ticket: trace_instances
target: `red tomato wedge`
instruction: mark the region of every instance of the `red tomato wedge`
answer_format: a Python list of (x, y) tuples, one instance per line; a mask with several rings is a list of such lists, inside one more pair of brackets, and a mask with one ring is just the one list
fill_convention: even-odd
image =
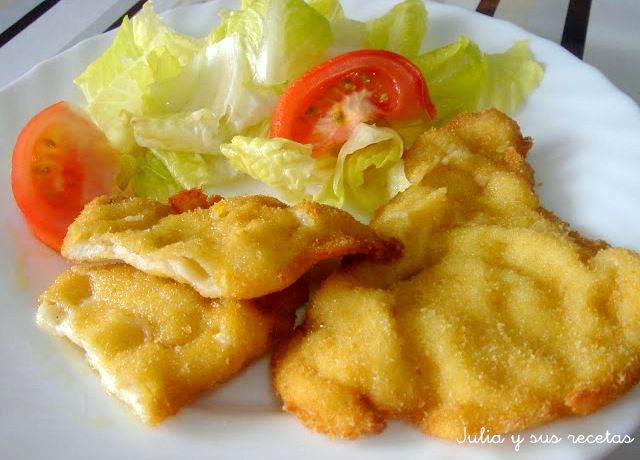
[(80, 107), (68, 102), (59, 102), (47, 108), (33, 117), (19, 134), (13, 151), (11, 176), (13, 196), (35, 236), (54, 250), (59, 251), (68, 226), (79, 214), (85, 204), (95, 197), (112, 191), (119, 168), (118, 154), (110, 145), (104, 134), (88, 117)]
[(426, 83), (420, 70), (408, 59), (398, 54), (383, 50), (359, 50), (340, 55), (324, 62), (308, 71), (292, 83), (281, 96), (275, 110), (271, 127), (271, 138), (279, 137), (313, 145), (313, 157), (318, 156), (345, 142), (358, 124), (386, 117), (407, 117), (426, 111), (431, 119), (435, 118), (436, 110), (430, 98)]

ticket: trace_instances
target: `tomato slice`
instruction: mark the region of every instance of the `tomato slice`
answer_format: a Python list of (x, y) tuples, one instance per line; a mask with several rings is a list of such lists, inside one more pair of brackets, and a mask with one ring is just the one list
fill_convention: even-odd
[(280, 137), (313, 145), (313, 156), (317, 157), (346, 141), (353, 130), (359, 123), (372, 121), (384, 117), (407, 117), (426, 111), (431, 119), (435, 118), (436, 110), (430, 98), (426, 83), (420, 70), (408, 59), (398, 54), (383, 50), (359, 50), (340, 55), (324, 62), (308, 71), (292, 83), (281, 96), (274, 113), (271, 128), (271, 138)]
[(119, 167), (118, 153), (112, 148), (104, 134), (88, 117), (80, 107), (68, 102), (59, 102), (47, 108), (33, 117), (20, 132), (13, 150), (11, 178), (13, 195), (30, 228), (39, 239), (54, 250), (59, 251), (68, 227), (81, 211), (84, 205), (97, 196), (112, 192)]

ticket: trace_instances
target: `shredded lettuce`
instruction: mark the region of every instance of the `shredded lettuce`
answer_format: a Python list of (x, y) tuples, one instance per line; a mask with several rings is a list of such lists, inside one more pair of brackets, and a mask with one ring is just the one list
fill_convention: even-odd
[[(290, 202), (310, 199), (368, 215), (408, 185), (401, 155), (424, 130), (435, 124), (443, 124), (460, 112), (496, 107), (512, 115), (543, 78), (543, 68), (532, 58), (527, 42), (516, 42), (510, 50), (499, 54), (484, 54), (475, 43), (464, 37), (447, 46), (423, 53), (428, 22), (427, 10), (422, 0), (403, 0), (381, 16), (364, 22), (347, 18), (339, 0), (243, 0), (240, 10), (220, 10), (221, 23), (202, 38), (194, 38), (171, 30), (155, 12), (150, 0), (132, 20), (125, 18), (111, 46), (75, 80), (87, 99), (87, 110), (122, 155), (118, 185), (138, 195), (164, 200), (181, 189), (201, 186), (208, 190), (246, 176), (261, 180)], [(396, 52), (411, 59), (424, 75), (439, 116), (434, 122), (424, 115), (398, 119), (391, 118), (358, 126), (337, 154), (313, 159), (310, 146), (283, 139), (269, 139), (270, 120), (281, 93), (292, 80), (330, 56), (361, 48), (380, 48)]]

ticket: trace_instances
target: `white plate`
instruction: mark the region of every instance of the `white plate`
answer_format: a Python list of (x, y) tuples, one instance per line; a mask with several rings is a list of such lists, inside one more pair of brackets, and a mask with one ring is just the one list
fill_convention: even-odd
[[(308, 431), (293, 416), (281, 412), (269, 386), (266, 359), (221, 388), (210, 393), (154, 429), (143, 427), (122, 405), (106, 394), (75, 348), (40, 331), (34, 324), (36, 298), (66, 266), (62, 259), (32, 237), (14, 203), (9, 184), (11, 148), (21, 127), (38, 111), (59, 100), (83, 101), (72, 80), (111, 43), (113, 32), (89, 40), (40, 65), (19, 80), (0, 91), (0, 150), (3, 156), (0, 207), (5, 220), (0, 231), (0, 290), (2, 297), (0, 323), (0, 444), (3, 458), (126, 459), (284, 458), (379, 459), (511, 458), (526, 459), (596, 459), (618, 446), (614, 443), (572, 443), (570, 436), (632, 433), (640, 421), (640, 392), (638, 388), (591, 417), (569, 418), (520, 434), (524, 439), (517, 454), (509, 435), (503, 444), (461, 444), (426, 437), (413, 428), (393, 421), (383, 435), (354, 441), (331, 440)], [(540, 39), (510, 24), (458, 8), (429, 3), (429, 48), (451, 43), (462, 33), (477, 42), (485, 52), (502, 52), (518, 39), (530, 39), (531, 50), (546, 68), (545, 79), (516, 117), (524, 133), (533, 137), (536, 144), (530, 154), (543, 204), (584, 234), (640, 251), (640, 112), (636, 104), (607, 81), (605, 77), (553, 43)], [(203, 35), (217, 22), (217, 8), (238, 5), (224, 1), (175, 10), (165, 15), (170, 25), (182, 32)], [(345, 11), (350, 18), (367, 19), (385, 13), (395, 1), (345, 0)], [(531, 435), (555, 436), (561, 441), (557, 444), (532, 442)]]

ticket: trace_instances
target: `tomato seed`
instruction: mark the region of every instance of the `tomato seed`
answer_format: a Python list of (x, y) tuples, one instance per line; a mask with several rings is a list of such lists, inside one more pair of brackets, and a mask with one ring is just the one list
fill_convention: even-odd
[(42, 141), (45, 145), (47, 147), (52, 149), (56, 147), (56, 142), (49, 138), (43, 138)]
[(49, 166), (39, 165), (35, 165), (33, 168), (34, 175), (35, 174), (40, 174), (38, 175), (47, 174), (51, 172), (51, 168)]
[(346, 89), (347, 90), (353, 90), (357, 87), (356, 86), (349, 78), (344, 78), (341, 83), (342, 87)]

